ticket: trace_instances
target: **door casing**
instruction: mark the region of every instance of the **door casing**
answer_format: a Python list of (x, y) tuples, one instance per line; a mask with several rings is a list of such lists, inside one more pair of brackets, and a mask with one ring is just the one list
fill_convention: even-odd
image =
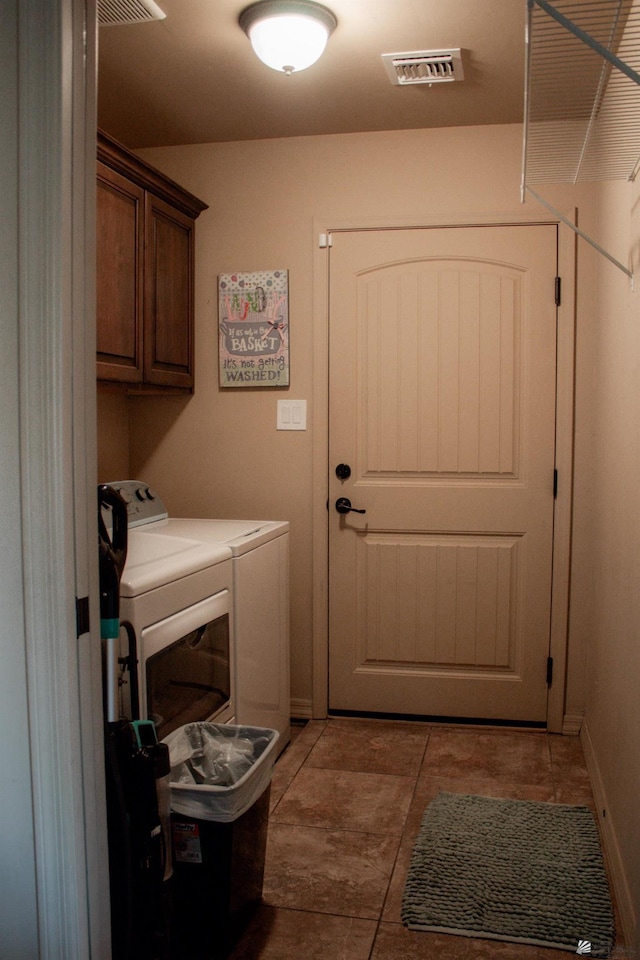
[[(2, 11), (3, 117), (15, 135), (4, 139), (2, 154), (8, 216), (2, 228), (7, 282), (7, 359), (14, 360), (7, 387), (5, 422), (11, 422), (9, 453), (17, 462), (20, 484), (10, 486), (8, 518), (20, 589), (10, 597), (12, 612), (20, 607), (21, 625), (7, 637), (15, 668), (10, 675), (13, 691), (1, 704), (10, 762), (2, 766), (8, 784), (18, 774), (4, 798), (8, 803), (2, 865), (11, 882), (0, 927), (3, 957), (64, 957), (70, 960), (107, 960), (111, 957), (108, 867), (104, 775), (98, 560), (96, 545), (95, 314), (95, 122), (97, 29), (95, 0), (11, 0)], [(77, 615), (76, 598), (89, 601), (91, 628)], [(25, 785), (20, 805), (11, 802), (17, 785)]]
[[(562, 279), (562, 298), (558, 310), (556, 442), (556, 468), (558, 472), (558, 490), (554, 512), (554, 542), (550, 639), (550, 650), (553, 661), (553, 681), (549, 691), (547, 729), (558, 734), (564, 730), (565, 685), (567, 662), (573, 463), (575, 347), (575, 287), (576, 235), (566, 225), (551, 216), (516, 213), (459, 216), (431, 221), (400, 218), (392, 222), (371, 220), (346, 221), (330, 224), (319, 218), (314, 222), (314, 284), (313, 501), (313, 717), (324, 718), (328, 712), (328, 513), (327, 509), (329, 373), (328, 340), (328, 261), (326, 244), (331, 244), (331, 234), (341, 231), (419, 227), (474, 226), (553, 223), (558, 225), (558, 274)], [(576, 211), (571, 211), (566, 219), (575, 220)]]

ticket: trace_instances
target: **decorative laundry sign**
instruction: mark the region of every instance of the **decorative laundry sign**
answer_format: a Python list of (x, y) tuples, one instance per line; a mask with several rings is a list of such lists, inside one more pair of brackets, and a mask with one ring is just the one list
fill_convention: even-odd
[(289, 386), (288, 270), (242, 273), (220, 274), (218, 278), (219, 332), (219, 374), (221, 387)]

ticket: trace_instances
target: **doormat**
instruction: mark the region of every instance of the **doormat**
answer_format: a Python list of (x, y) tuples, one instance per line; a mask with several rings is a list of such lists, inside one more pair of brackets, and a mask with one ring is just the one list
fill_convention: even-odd
[(441, 793), (427, 807), (414, 848), (403, 897), (402, 922), (410, 929), (534, 944), (596, 957), (609, 957), (614, 941), (613, 913), (595, 819), (587, 807)]

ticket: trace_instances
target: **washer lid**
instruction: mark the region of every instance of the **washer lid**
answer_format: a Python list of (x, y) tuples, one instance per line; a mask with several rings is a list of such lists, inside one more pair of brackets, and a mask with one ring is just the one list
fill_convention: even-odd
[(177, 518), (171, 517), (155, 524), (159, 530), (168, 535), (196, 540), (209, 544), (218, 543), (228, 546), (235, 558), (273, 539), (281, 536), (289, 530), (289, 523), (284, 521), (204, 519)]
[(231, 550), (220, 543), (205, 543), (201, 541), (172, 535), (168, 536), (158, 530), (159, 522), (129, 529), (127, 558), (120, 582), (120, 597), (133, 597), (230, 559), (232, 555)]

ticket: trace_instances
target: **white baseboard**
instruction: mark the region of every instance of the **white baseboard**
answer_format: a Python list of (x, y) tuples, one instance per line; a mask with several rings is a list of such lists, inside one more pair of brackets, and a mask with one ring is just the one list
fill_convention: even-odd
[(587, 720), (583, 719), (580, 735), (595, 802), (599, 825), (612, 880), (625, 943), (629, 947), (636, 943), (637, 923), (635, 908), (628, 884), (618, 841), (615, 831), (615, 826), (609, 813), (609, 807), (603, 781), (589, 732)]
[(563, 735), (572, 736), (579, 736), (584, 719), (583, 714), (565, 714), (563, 718), (562, 733)]
[(313, 718), (312, 700), (292, 698), (290, 701), (290, 714), (293, 719), (300, 719), (309, 720)]

